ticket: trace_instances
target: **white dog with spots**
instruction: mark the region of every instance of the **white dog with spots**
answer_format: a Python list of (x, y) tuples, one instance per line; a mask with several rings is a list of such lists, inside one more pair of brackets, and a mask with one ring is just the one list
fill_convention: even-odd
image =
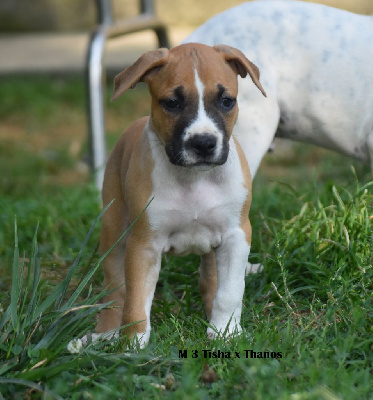
[(245, 3), (230, 9), (210, 19), (187, 38), (186, 42), (198, 42), (210, 45), (222, 43), (238, 48), (260, 69), (262, 84), (267, 94), (266, 99), (246, 80), (240, 80), (238, 100), (240, 112), (233, 134), (238, 140), (247, 158), (252, 176), (256, 173), (262, 158), (270, 147), (275, 136), (307, 142), (338, 151), (367, 163), (371, 161), (373, 169), (373, 17), (360, 15), (317, 4), (282, 0), (265, 0)]

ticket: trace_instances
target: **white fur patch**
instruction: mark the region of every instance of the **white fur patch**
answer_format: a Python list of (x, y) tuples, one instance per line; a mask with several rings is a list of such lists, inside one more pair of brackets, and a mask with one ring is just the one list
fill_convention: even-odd
[[(205, 87), (198, 74), (197, 68), (194, 70), (195, 80), (195, 85), (197, 89), (198, 95), (198, 107), (196, 119), (191, 123), (185, 131), (184, 142), (186, 142), (190, 139), (195, 135), (211, 135), (217, 138), (217, 142), (215, 152), (215, 158), (218, 159), (223, 149), (223, 134), (215, 123), (207, 114), (204, 103), (204, 99)], [(187, 150), (183, 150), (183, 159), (193, 162), (195, 158), (195, 154), (192, 152)]]

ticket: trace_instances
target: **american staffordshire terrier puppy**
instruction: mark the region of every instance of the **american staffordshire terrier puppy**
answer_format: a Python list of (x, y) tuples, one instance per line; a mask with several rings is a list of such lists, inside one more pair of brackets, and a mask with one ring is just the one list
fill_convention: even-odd
[(104, 260), (104, 287), (119, 287), (104, 300), (114, 302), (113, 307), (103, 310), (100, 315), (94, 339), (117, 331), (121, 325), (126, 325), (126, 335), (138, 341), (141, 347), (145, 346), (150, 336), (150, 314), (153, 297), (161, 265), (162, 254), (169, 253), (179, 255), (194, 253), (201, 256), (200, 277), (199, 285), (210, 325), (207, 331), (209, 337), (225, 332), (229, 335), (241, 332), (240, 320), (245, 281), (245, 270), (250, 250), (251, 228), (248, 216), (251, 200), (251, 179), (247, 160), (232, 133), (238, 114), (237, 94), (238, 88), (237, 75), (251, 77), (251, 83), (261, 95), (265, 93), (259, 81), (259, 70), (237, 49), (223, 45), (209, 46), (191, 43), (176, 47), (171, 50), (161, 49), (147, 53), (115, 78), (114, 100), (141, 81), (147, 83), (151, 96), (151, 116), (138, 120), (121, 135), (107, 163), (102, 193), (104, 206), (115, 200), (103, 216), (99, 250), (103, 255), (143, 211), (152, 198), (149, 205), (130, 231)]

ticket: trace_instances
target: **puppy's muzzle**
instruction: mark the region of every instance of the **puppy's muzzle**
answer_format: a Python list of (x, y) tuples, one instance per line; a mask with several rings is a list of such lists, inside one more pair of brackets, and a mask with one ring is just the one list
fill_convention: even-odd
[(186, 142), (185, 146), (187, 150), (195, 153), (199, 157), (203, 158), (213, 156), (216, 150), (217, 146), (217, 138), (212, 135), (200, 134), (196, 134)]

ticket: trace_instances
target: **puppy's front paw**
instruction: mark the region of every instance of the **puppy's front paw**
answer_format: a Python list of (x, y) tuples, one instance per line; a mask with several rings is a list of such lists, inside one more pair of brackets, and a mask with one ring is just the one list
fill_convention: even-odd
[(207, 328), (207, 335), (208, 339), (214, 339), (220, 337), (222, 337), (228, 340), (233, 337), (238, 336), (242, 333), (242, 329), (240, 324), (231, 321), (228, 326), (218, 328), (213, 325), (212, 323), (212, 327)]
[(88, 344), (103, 340), (105, 340), (109, 341), (114, 339), (115, 340), (119, 338), (119, 332), (117, 331), (110, 331), (108, 332), (100, 333), (96, 333), (84, 335), (81, 339), (82, 344), (85, 348)]
[(136, 343), (135, 343), (140, 349), (144, 349), (147, 345), (149, 341), (150, 335), (150, 330), (146, 330), (145, 332), (137, 333), (136, 334), (136, 339), (135, 337)]

